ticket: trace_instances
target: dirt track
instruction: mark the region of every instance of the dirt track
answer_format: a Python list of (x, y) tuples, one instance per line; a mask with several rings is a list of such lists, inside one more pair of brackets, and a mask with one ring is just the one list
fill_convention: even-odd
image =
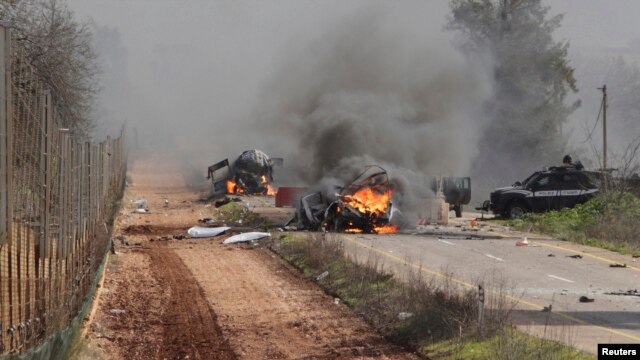
[[(298, 273), (266, 249), (243, 246), (222, 246), (222, 240), (194, 239), (175, 240), (172, 236), (182, 234), (200, 218), (209, 216), (209, 209), (197, 200), (200, 195), (189, 189), (172, 160), (155, 156), (136, 159), (133, 163), (130, 172), (132, 183), (125, 196), (123, 209), (117, 223), (116, 233), (123, 236), (116, 244), (117, 254), (109, 260), (104, 286), (100, 291), (97, 315), (90, 321), (89, 342), (104, 358), (121, 359), (323, 359), (331, 358), (354, 359), (409, 359), (415, 356), (389, 343), (343, 305), (337, 305), (314, 284), (301, 278)], [(152, 214), (133, 214), (129, 201), (141, 197), (147, 198)], [(112, 314), (111, 309), (125, 310), (124, 314)], [(163, 207), (165, 198), (170, 202), (168, 207)]]

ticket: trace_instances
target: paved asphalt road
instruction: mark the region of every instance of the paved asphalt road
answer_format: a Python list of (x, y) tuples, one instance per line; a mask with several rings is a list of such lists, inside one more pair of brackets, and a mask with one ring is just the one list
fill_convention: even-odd
[[(448, 274), (453, 282), (463, 287), (474, 288), (481, 282), (495, 294), (499, 294), (516, 303), (512, 318), (519, 327), (525, 331), (565, 342), (590, 353), (596, 353), (598, 343), (640, 343), (640, 296), (608, 295), (604, 293), (640, 289), (640, 258), (636, 259), (604, 250), (553, 240), (532, 240), (529, 247), (517, 247), (516, 242), (521, 239), (520, 234), (510, 233), (504, 239), (480, 240), (466, 240), (461, 237), (429, 235), (336, 235), (344, 241), (347, 251), (362, 260), (376, 258), (379, 263), (401, 276), (405, 276), (408, 269), (421, 272), (443, 279)], [(581, 295), (596, 299), (591, 303), (578, 302)], [(626, 263), (627, 268), (611, 268), (611, 263)], [(540, 311), (551, 303), (552, 309), (551, 313)], [(583, 255), (579, 260), (568, 256), (577, 254)]]
[[(451, 219), (451, 227), (436, 229), (446, 235), (405, 235), (331, 234), (334, 238), (343, 240), (347, 252), (363, 261), (374, 259), (386, 269), (394, 272), (402, 279), (407, 279), (408, 271), (417, 272), (443, 280), (447, 278), (453, 283), (464, 288), (476, 289), (480, 282), (494, 299), (507, 299), (514, 308), (509, 318), (522, 330), (532, 334), (560, 341), (592, 354), (596, 353), (598, 343), (640, 343), (640, 296), (609, 295), (605, 293), (640, 289), (640, 258), (634, 258), (605, 250), (546, 238), (529, 235), (530, 246), (522, 247), (515, 246), (526, 234), (509, 231), (500, 226), (482, 226), (484, 233), (494, 239), (468, 240), (463, 236), (452, 236), (468, 223), (469, 219), (479, 217), (480, 214), (465, 213), (463, 219)], [(277, 215), (270, 201), (254, 201), (248, 205), (253, 210), (281, 220), (290, 216), (292, 209), (279, 209)], [(578, 302), (581, 296), (592, 298), (595, 302), (585, 303)], [(610, 264), (625, 263), (627, 268), (611, 268)], [(552, 312), (542, 312), (543, 307), (552, 305)], [(569, 256), (582, 255), (578, 260)]]

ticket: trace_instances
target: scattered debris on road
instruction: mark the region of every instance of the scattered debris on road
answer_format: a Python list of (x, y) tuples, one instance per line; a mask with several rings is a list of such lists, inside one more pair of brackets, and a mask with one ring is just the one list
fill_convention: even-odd
[(635, 296), (640, 297), (640, 293), (637, 289), (633, 289), (633, 290), (622, 291), (622, 290), (615, 292), (607, 292), (603, 294), (609, 295), (628, 296)]
[(271, 233), (259, 232), (248, 232), (232, 236), (223, 241), (223, 244), (231, 244), (236, 243), (249, 242), (263, 239), (271, 236)]
[(555, 255), (551, 253), (546, 256), (550, 257), (555, 257)]
[(588, 296), (582, 296), (579, 298), (579, 302), (584, 303), (590, 303), (595, 301), (595, 299), (587, 297)]
[(582, 259), (583, 257), (582, 255), (576, 254), (574, 255), (568, 255), (565, 257), (569, 258), (578, 259)]
[(220, 235), (232, 228), (228, 227), (217, 227), (213, 228), (193, 226), (187, 231), (189, 235), (193, 238), (201, 238), (214, 237)]
[(548, 305), (550, 306), (544, 306), (544, 308), (540, 311), (545, 312), (551, 312), (552, 310), (552, 304)]
[(626, 264), (620, 263), (613, 263), (615, 264), (610, 264), (609, 267), (614, 268), (626, 268), (627, 266)]
[(523, 240), (516, 242), (516, 246), (521, 246), (519, 247), (528, 246), (530, 245), (526, 236), (525, 238), (524, 236)]

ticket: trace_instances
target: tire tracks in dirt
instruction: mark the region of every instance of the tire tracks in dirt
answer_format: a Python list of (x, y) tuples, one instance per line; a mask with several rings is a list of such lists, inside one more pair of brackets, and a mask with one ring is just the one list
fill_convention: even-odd
[(190, 271), (172, 249), (162, 246), (149, 248), (147, 252), (151, 260), (151, 270), (161, 284), (170, 288), (168, 301), (168, 305), (163, 314), (161, 319), (163, 326), (163, 345), (157, 357), (164, 359), (212, 359), (229, 360), (237, 359), (228, 342), (224, 339), (213, 310), (207, 301), (202, 290)]
[(210, 208), (198, 201), (199, 195), (187, 186), (175, 159), (155, 154), (134, 160), (129, 174), (133, 182), (127, 189), (123, 203), (129, 204), (136, 199), (145, 197), (152, 212), (141, 214), (135, 213), (130, 205), (121, 210), (115, 228), (117, 254), (111, 257), (106, 269), (105, 282), (99, 299), (95, 318), (89, 326), (88, 337), (92, 349), (97, 348), (103, 358), (114, 359), (417, 359), (413, 353), (390, 343), (363, 320), (344, 305), (338, 305), (315, 284), (305, 279), (294, 269), (266, 249), (243, 245), (223, 246), (221, 238), (176, 240), (172, 235), (183, 234), (201, 218), (211, 215)]

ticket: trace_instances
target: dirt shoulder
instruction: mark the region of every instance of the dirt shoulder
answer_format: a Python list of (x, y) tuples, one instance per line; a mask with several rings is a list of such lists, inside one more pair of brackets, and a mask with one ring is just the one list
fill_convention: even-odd
[[(344, 305), (338, 304), (314, 284), (304, 279), (293, 269), (266, 249), (249, 246), (222, 246), (222, 239), (175, 239), (174, 235), (182, 235), (200, 219), (209, 215), (209, 208), (197, 201), (200, 195), (189, 189), (172, 159), (155, 155), (134, 159), (130, 171), (131, 184), (127, 189), (125, 204), (116, 225), (116, 252), (107, 265), (104, 286), (100, 290), (96, 313), (88, 327), (87, 338), (91, 348), (104, 358), (115, 359), (135, 358), (140, 359), (290, 359), (357, 358), (406, 359), (414, 356), (387, 341)], [(151, 213), (135, 215), (129, 205), (131, 201), (143, 197), (147, 200)]]

